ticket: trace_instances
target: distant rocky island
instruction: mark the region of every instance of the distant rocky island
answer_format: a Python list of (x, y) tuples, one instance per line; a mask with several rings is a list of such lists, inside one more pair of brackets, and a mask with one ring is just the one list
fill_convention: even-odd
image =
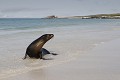
[(69, 18), (74, 18), (87, 19), (120, 19), (120, 13), (116, 13), (114, 14), (98, 14), (94, 15), (82, 16), (73, 16), (65, 17), (61, 17), (53, 15), (45, 17), (46, 19), (50, 19), (61, 18), (66, 18), (71, 19)]
[(59, 18), (57, 16), (53, 15), (45, 17), (46, 19), (50, 19)]

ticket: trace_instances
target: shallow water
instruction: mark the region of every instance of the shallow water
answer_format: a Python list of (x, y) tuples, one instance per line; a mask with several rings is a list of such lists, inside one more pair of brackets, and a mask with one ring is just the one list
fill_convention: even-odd
[[(52, 66), (59, 64), (65, 63), (75, 59), (78, 58), (81, 54), (85, 54), (87, 52), (91, 50), (95, 47), (100, 44), (104, 44), (105, 42), (110, 41), (115, 39), (120, 38), (120, 20), (118, 19), (106, 20), (108, 19), (0, 19), (0, 66), (0, 79), (5, 78), (27, 72), (32, 70), (39, 69)], [(27, 46), (34, 40), (39, 37), (43, 34), (45, 34), (46, 33), (53, 33), (55, 36), (52, 40), (48, 41), (44, 46), (46, 49), (52, 52), (59, 54), (59, 55), (55, 56), (49, 55), (47, 55), (44, 57), (51, 60), (47, 60), (33, 59), (28, 58), (25, 60), (21, 59), (24, 57)]]

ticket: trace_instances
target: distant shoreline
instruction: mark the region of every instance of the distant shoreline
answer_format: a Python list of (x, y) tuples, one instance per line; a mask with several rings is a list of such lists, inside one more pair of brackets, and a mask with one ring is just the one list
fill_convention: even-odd
[(49, 19), (62, 18), (66, 18), (70, 19), (74, 18), (83, 19), (120, 19), (120, 13), (116, 13), (114, 14), (98, 14), (94, 15), (82, 16), (70, 16), (62, 17), (53, 15), (45, 17), (45, 19)]
[(18, 19), (16, 18), (21, 19), (120, 19), (120, 13), (115, 13), (111, 14), (97, 14), (93, 15), (81, 16), (60, 16), (52, 15), (44, 17), (7, 17), (3, 18), (1, 17), (0, 19)]

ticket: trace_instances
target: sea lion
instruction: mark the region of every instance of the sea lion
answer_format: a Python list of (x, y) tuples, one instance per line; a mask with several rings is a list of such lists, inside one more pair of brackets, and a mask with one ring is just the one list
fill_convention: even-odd
[[(51, 53), (47, 50), (43, 48), (42, 48), (44, 44), (52, 38), (54, 37), (54, 34), (45, 34), (43, 35), (34, 41), (27, 47), (25, 57), (22, 59), (26, 59), (27, 55), (31, 58), (36, 58), (39, 59), (37, 58), (43, 59), (43, 55), (48, 54), (49, 54)], [(58, 55), (53, 53), (52, 53), (54, 55)]]

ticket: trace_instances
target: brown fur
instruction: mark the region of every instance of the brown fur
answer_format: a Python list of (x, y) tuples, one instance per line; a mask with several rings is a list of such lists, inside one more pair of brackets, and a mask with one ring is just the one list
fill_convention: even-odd
[(45, 34), (43, 35), (34, 41), (27, 47), (26, 52), (24, 59), (26, 59), (27, 55), (31, 58), (38, 58), (42, 59), (42, 51), (41, 51), (44, 44), (49, 40), (55, 36), (52, 34)]

